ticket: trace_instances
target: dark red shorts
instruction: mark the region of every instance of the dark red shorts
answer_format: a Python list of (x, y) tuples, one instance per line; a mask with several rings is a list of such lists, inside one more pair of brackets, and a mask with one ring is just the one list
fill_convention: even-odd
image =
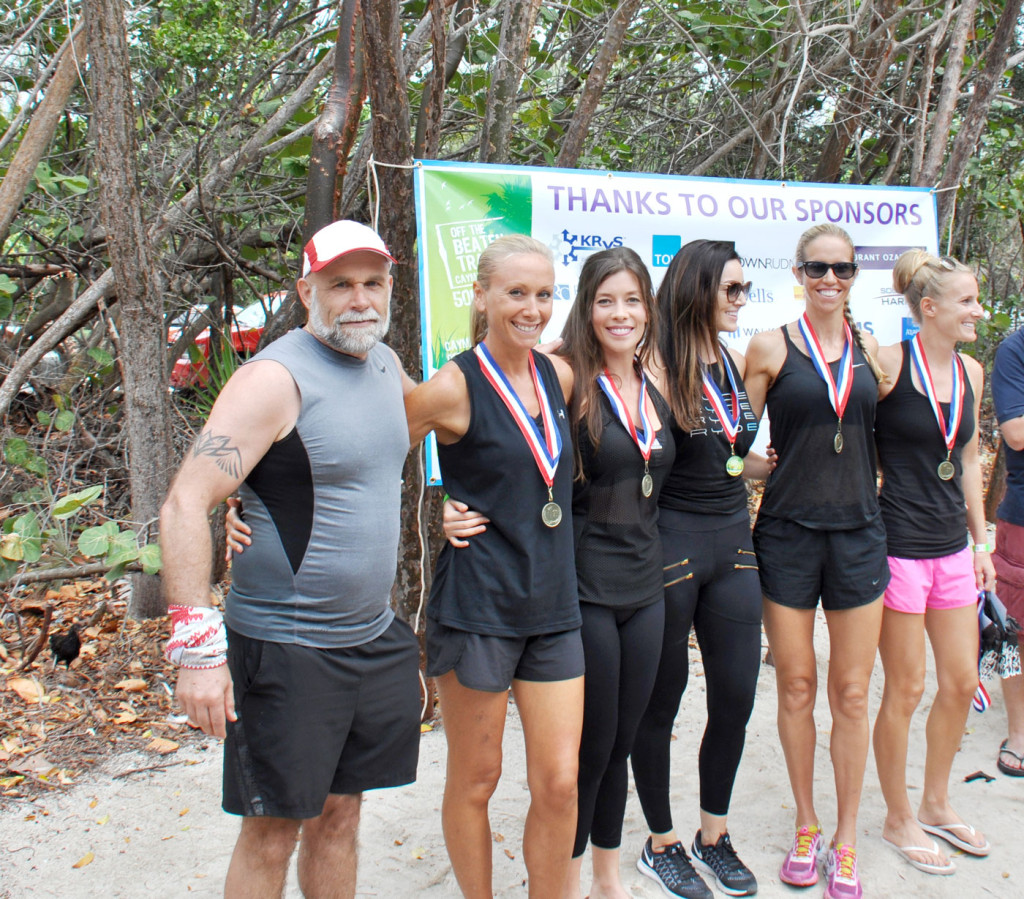
[(1024, 527), (1012, 524), (1003, 520), (997, 520), (996, 545), (993, 561), (997, 576), (997, 594), (1007, 609), (1008, 613), (1018, 621), (1024, 623)]

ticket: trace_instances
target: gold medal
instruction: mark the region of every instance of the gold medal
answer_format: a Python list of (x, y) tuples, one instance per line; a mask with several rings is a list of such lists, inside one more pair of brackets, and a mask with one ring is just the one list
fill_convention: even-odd
[(554, 528), (558, 526), (562, 519), (562, 511), (559, 505), (552, 500), (548, 502), (542, 507), (541, 516), (544, 525), (550, 528)]
[(937, 468), (938, 477), (946, 482), (954, 478), (955, 470), (953, 463), (948, 459), (941, 461)]
[(653, 478), (649, 473), (645, 473), (641, 481), (641, 489), (644, 497), (651, 497), (653, 490)]
[(730, 476), (735, 477), (742, 475), (745, 465), (744, 460), (740, 457), (734, 454), (727, 459), (725, 466), (726, 471)]
[(838, 429), (834, 437), (833, 444), (834, 450), (836, 454), (841, 454), (844, 446), (844, 439), (841, 430)]

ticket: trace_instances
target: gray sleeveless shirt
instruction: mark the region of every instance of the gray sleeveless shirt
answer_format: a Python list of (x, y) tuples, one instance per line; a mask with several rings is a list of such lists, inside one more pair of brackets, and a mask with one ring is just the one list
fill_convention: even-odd
[(334, 351), (304, 330), (296, 328), (264, 349), (251, 360), (273, 360), (288, 369), (301, 394), (301, 409), (295, 427), (285, 438), (274, 443), (239, 488), (245, 519), (253, 529), (252, 545), (232, 562), (232, 585), (226, 601), (226, 622), (231, 629), (256, 639), (324, 648), (357, 646), (378, 638), (393, 621), (390, 594), (396, 571), (399, 535), (401, 475), (409, 444), (400, 367), (389, 349), (377, 344), (363, 360)]

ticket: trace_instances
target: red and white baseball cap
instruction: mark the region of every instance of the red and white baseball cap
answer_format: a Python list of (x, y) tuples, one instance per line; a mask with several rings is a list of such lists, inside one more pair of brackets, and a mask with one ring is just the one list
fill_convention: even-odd
[(321, 270), (343, 255), (358, 251), (367, 251), (376, 253), (393, 262), (398, 262), (390, 254), (385, 244), (379, 235), (366, 225), (350, 220), (341, 220), (332, 223), (319, 230), (304, 247), (302, 277)]

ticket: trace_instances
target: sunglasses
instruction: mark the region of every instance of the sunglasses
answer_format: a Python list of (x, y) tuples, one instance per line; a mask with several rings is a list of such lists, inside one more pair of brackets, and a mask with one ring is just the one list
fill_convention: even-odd
[(752, 286), (752, 282), (748, 282), (744, 283), (736, 282), (720, 285), (720, 288), (725, 290), (728, 300), (734, 303), (738, 302), (741, 296), (749, 298)]
[(797, 267), (803, 270), (806, 275), (815, 279), (824, 277), (830, 269), (839, 280), (849, 280), (854, 277), (858, 269), (857, 262), (841, 262), (829, 263), (816, 261), (801, 262)]

